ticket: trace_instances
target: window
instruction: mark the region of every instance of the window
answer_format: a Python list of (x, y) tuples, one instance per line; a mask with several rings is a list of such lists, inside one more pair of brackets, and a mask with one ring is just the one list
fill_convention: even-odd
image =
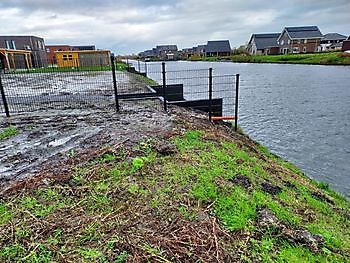
[(11, 42), (12, 44), (12, 49), (16, 50), (16, 46), (15, 41), (12, 40)]
[(305, 39), (304, 42), (305, 45), (307, 43), (307, 39)]
[(71, 60), (69, 61), (73, 60), (73, 58), (72, 54), (69, 54), (68, 56), (68, 60)]
[(303, 52), (306, 53), (306, 46), (303, 47)]
[(10, 44), (8, 40), (5, 41), (6, 45), (6, 48), (9, 49), (10, 49)]
[(282, 40), (281, 43), (281, 45), (284, 45), (284, 40)]
[(288, 46), (290, 44), (290, 40), (288, 40)]
[(65, 53), (63, 56), (63, 60), (66, 61), (68, 60), (67, 55)]

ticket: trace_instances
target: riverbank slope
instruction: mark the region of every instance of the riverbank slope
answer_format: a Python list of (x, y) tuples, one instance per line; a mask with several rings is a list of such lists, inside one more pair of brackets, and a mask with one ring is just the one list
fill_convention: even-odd
[[(323, 53), (303, 54), (272, 55), (267, 56), (247, 55), (243, 54), (239, 55), (234, 55), (227, 57), (205, 57), (199, 60), (206, 61), (227, 61), (247, 63), (275, 63), (304, 64), (327, 65), (350, 65), (350, 54), (339, 52), (327, 52)], [(200, 58), (194, 58), (194, 60), (198, 60)]]
[[(0, 206), (0, 261), (17, 262), (142, 262), (146, 261), (171, 262), (247, 262), (251, 261), (306, 262), (346, 262), (350, 255), (350, 204), (346, 199), (328, 188), (327, 184), (317, 183), (308, 178), (296, 167), (272, 154), (267, 149), (223, 124), (212, 124), (200, 113), (173, 107), (168, 113), (147, 109), (145, 113), (160, 116), (156, 131), (152, 132), (148, 127), (146, 118), (141, 109), (132, 118), (136, 124), (138, 115), (144, 124), (132, 125), (133, 133), (127, 131), (119, 134), (123, 137), (117, 144), (115, 140), (104, 140), (100, 147), (84, 153), (71, 154), (54, 173), (47, 173), (16, 184), (1, 193)], [(20, 136), (21, 128), (11, 136)], [(120, 119), (131, 113), (121, 113)]]

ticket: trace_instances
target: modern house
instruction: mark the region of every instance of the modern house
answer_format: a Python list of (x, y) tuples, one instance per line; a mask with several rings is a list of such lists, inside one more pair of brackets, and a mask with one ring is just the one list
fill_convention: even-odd
[(46, 49), (47, 53), (48, 61), (49, 64), (56, 64), (56, 56), (55, 52), (60, 51), (69, 51), (74, 50), (72, 46), (68, 45), (46, 45)]
[(336, 33), (329, 33), (325, 35), (324, 35), (320, 42), (321, 50), (319, 51), (337, 50), (341, 50), (342, 48), (343, 41), (347, 39), (347, 37), (343, 35)]
[(97, 67), (101, 66), (102, 67), (111, 65), (110, 59), (111, 53), (109, 50), (80, 50), (82, 51), (74, 50), (68, 51), (55, 51), (56, 62), (58, 67)]
[(277, 40), (280, 35), (280, 33), (267, 33), (265, 34), (252, 34), (247, 47), (247, 51), (252, 55), (264, 55), (275, 54), (279, 54), (279, 47), (277, 43)]
[(323, 39), (323, 35), (317, 26), (304, 26), (302, 27), (285, 27), (280, 35), (277, 40), (277, 43), (280, 47), (280, 53), (284, 54), (291, 53), (311, 53), (316, 52), (320, 50), (320, 44), (322, 37)]
[[(33, 66), (37, 68), (42, 67), (47, 67), (48, 63), (47, 62), (47, 55), (45, 47), (44, 39), (39, 37), (33, 36), (0, 36), (0, 48), (5, 49), (13, 52), (9, 53), (18, 55), (22, 53), (17, 51), (30, 51), (30, 55)], [(29, 52), (23, 52), (21, 56), (25, 56)], [(8, 66), (13, 62), (7, 62)], [(21, 64), (24, 65), (23, 61)]]
[(229, 56), (231, 53), (231, 48), (229, 40), (219, 40), (217, 41), (208, 41), (206, 46), (205, 49), (205, 55), (210, 57), (213, 56)]
[(343, 43), (342, 47), (342, 51), (349, 51), (350, 49), (350, 36), (346, 39), (348, 40), (344, 40)]

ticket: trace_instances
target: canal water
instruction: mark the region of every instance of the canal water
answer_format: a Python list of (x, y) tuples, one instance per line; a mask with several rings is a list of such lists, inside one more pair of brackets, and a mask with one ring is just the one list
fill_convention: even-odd
[[(241, 77), (239, 115), (239, 124), (250, 137), (266, 146), (274, 153), (294, 163), (310, 177), (316, 180), (329, 183), (332, 188), (350, 197), (350, 66), (342, 66), (295, 65), (287, 64), (253, 64), (222, 62), (191, 62), (179, 61), (166, 63), (167, 71), (214, 68), (214, 74), (218, 75), (239, 73)], [(148, 63), (148, 68), (152, 69), (160, 67), (159, 63), (155, 64)], [(141, 64), (141, 69), (145, 65)]]

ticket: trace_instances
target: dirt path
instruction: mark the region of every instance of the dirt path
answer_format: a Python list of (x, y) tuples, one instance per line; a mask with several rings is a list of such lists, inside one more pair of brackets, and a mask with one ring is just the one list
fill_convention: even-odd
[(56, 169), (60, 170), (60, 162), (78, 157), (89, 151), (100, 149), (104, 147), (114, 145), (126, 141), (131, 144), (133, 144), (145, 138), (155, 137), (170, 131), (173, 126), (171, 115), (155, 108), (142, 103), (132, 103), (132, 110), (117, 113), (112, 110), (107, 111), (95, 110), (48, 111), (42, 112), (36, 112), (16, 115), (7, 119), (4, 118), (0, 120), (0, 129), (10, 126), (16, 127), (19, 133), (16, 136), (0, 141), (0, 189), (15, 181), (32, 176), (41, 172), (48, 167), (57, 166), (51, 172)]

